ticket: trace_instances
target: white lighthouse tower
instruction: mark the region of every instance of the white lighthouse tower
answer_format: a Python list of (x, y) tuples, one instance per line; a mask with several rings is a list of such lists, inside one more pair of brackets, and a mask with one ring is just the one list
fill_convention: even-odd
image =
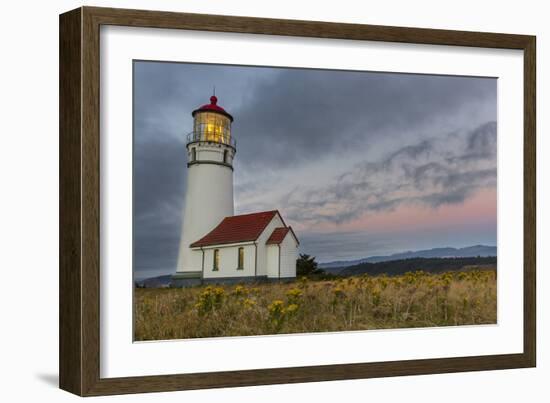
[(181, 239), (175, 280), (201, 280), (201, 271), (204, 257), (200, 250), (192, 250), (189, 245), (204, 236), (215, 227), (226, 217), (234, 215), (233, 184), (233, 159), (236, 152), (236, 143), (231, 134), (231, 124), (234, 118), (217, 104), (217, 97), (210, 96), (210, 102), (191, 112), (194, 119), (193, 131), (187, 136), (187, 182)]
[(236, 143), (231, 132), (232, 116), (217, 104), (217, 98), (212, 96), (209, 103), (191, 112), (194, 119), (193, 131), (187, 136), (187, 183), (182, 230), (176, 271), (172, 278), (171, 286), (176, 287), (208, 283), (229, 283), (249, 281), (290, 281), (295, 278), (299, 241), (291, 227), (287, 226), (278, 209), (234, 215), (233, 184), (233, 161), (236, 151)]

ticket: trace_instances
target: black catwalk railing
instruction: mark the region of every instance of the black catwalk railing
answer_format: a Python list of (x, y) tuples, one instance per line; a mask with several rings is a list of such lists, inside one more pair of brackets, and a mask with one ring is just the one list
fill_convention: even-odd
[(209, 132), (192, 132), (187, 134), (187, 144), (195, 142), (210, 142), (226, 144), (231, 146), (235, 148), (236, 146), (236, 140), (233, 136), (229, 135), (225, 135)]

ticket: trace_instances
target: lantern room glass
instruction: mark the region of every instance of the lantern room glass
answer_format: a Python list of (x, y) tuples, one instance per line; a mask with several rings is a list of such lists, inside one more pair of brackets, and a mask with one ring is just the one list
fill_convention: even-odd
[(208, 141), (231, 144), (231, 122), (229, 118), (218, 113), (204, 112), (196, 113), (194, 121), (194, 141)]

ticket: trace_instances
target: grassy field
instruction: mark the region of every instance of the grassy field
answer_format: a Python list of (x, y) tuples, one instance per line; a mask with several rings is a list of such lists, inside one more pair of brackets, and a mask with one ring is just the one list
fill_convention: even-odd
[(497, 323), (496, 269), (469, 270), (440, 274), (430, 274), (416, 272), (394, 277), (380, 276), (361, 276), (319, 281), (303, 278), (291, 283), (254, 284), (230, 286), (203, 286), (179, 289), (163, 288), (157, 289), (135, 288), (135, 339), (139, 341), (168, 339), (275, 334), (398, 328), (486, 324)]

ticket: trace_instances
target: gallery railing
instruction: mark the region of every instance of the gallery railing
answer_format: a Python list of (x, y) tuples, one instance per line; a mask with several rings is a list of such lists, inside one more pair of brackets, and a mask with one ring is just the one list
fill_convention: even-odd
[(235, 148), (236, 146), (236, 140), (233, 136), (229, 135), (225, 135), (213, 133), (203, 132), (192, 132), (187, 135), (187, 144), (195, 142), (214, 142), (226, 144), (231, 146)]

